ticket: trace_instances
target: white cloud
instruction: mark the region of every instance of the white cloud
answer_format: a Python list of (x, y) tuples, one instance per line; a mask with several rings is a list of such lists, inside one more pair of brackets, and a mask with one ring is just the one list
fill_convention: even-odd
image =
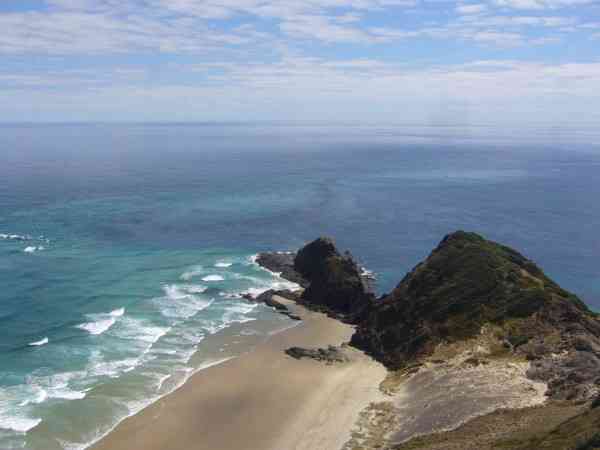
[[(271, 64), (212, 63), (210, 67), (176, 67), (177, 71), (190, 74), (194, 70), (214, 70), (210, 78), (192, 85), (186, 83), (149, 86), (124, 79), (120, 83), (77, 86), (74, 81), (66, 90), (49, 89), (29, 90), (25, 96), (22, 90), (2, 89), (0, 108), (0, 120), (13, 120), (15, 116), (32, 119), (63, 117), (67, 114), (81, 110), (89, 120), (105, 117), (117, 119), (137, 117), (141, 120), (202, 120), (258, 118), (305, 119), (331, 119), (414, 120), (438, 110), (441, 105), (462, 104), (477, 117), (492, 120), (513, 119), (523, 113), (529, 120), (551, 117), (574, 121), (582, 115), (599, 118), (597, 107), (600, 101), (600, 63), (576, 64), (547, 64), (506, 60), (481, 60), (465, 64), (412, 69), (376, 60), (350, 60), (334, 62), (317, 58), (290, 57)], [(114, 104), (119, 104), (119, 111), (114, 110)]]
[(595, 0), (495, 0), (496, 5), (503, 7), (522, 10), (532, 10), (555, 9), (579, 6), (593, 3)]
[(487, 5), (483, 4), (461, 4), (456, 7), (456, 12), (462, 15), (480, 14), (487, 11)]
[(483, 31), (479, 32), (475, 32), (468, 35), (469, 38), (477, 42), (494, 44), (501, 47), (512, 47), (522, 45), (524, 41), (523, 37), (519, 33), (514, 33), (490, 31)]
[(461, 22), (477, 28), (486, 27), (502, 28), (507, 27), (524, 27), (528, 26), (535, 27), (548, 27), (561, 28), (573, 26), (577, 24), (577, 19), (570, 17), (546, 16), (520, 16), (464, 16), (460, 18)]
[[(523, 15), (491, 15), (489, 4), (460, 2), (447, 21), (433, 24), (417, 19), (408, 27), (380, 26), (368, 19), (371, 12), (386, 12), (391, 18), (424, 0), (46, 0), (49, 10), (43, 11), (0, 13), (0, 54), (14, 54), (33, 53), (50, 55), (134, 53), (206, 53), (256, 52), (257, 48), (272, 50), (296, 45), (300, 41), (310, 40), (330, 44), (344, 43), (373, 45), (411, 39), (452, 39), (483, 45), (510, 47), (522, 45), (528, 41), (525, 31), (507, 28), (541, 27), (559, 28), (563, 31), (576, 30), (578, 20), (570, 17)], [(499, 5), (512, 8), (537, 9), (587, 2), (592, 0), (493, 0)], [(537, 34), (538, 43), (556, 38)], [(235, 17), (235, 27), (228, 20)]]
[(335, 23), (333, 20), (326, 16), (298, 16), (291, 20), (284, 21), (280, 24), (280, 28), (283, 33), (290, 36), (298, 38), (311, 38), (326, 42), (353, 42), (357, 43), (370, 41), (371, 37), (359, 28)]

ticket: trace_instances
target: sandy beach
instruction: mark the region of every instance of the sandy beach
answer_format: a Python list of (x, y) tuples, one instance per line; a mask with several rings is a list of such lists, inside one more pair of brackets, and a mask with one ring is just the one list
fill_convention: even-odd
[(358, 351), (348, 348), (350, 362), (329, 365), (310, 359), (297, 360), (285, 355), (284, 350), (292, 346), (309, 347), (324, 347), (348, 342), (353, 328), (319, 313), (309, 311), (289, 301), (278, 298), (304, 319), (301, 324), (273, 336), (250, 352), (239, 357), (197, 373), (181, 388), (121, 423), (115, 430), (91, 448), (95, 450), (130, 450), (134, 449), (155, 450), (220, 450), (237, 449), (254, 450), (309, 449), (338, 450), (350, 439), (350, 433), (361, 411), (372, 402), (381, 401), (382, 395), (377, 386), (387, 375), (384, 367)]

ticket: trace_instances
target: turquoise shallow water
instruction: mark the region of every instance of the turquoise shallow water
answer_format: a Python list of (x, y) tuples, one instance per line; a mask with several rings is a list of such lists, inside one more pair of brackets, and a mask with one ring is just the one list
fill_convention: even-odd
[(516, 131), (483, 127), (390, 127), (180, 124), (176, 125), (106, 125), (0, 126), (0, 351), (0, 449), (80, 449), (110, 430), (117, 422), (179, 386), (195, 371), (243, 352), (275, 331), (292, 324), (264, 307), (247, 304), (239, 295), (288, 284), (256, 266), (250, 258), (260, 250), (293, 250), (319, 234), (333, 234), (342, 248), (349, 248), (378, 278), (379, 291), (390, 290), (446, 233), (460, 228), (476, 231), (515, 247), (538, 262), (554, 278), (598, 310), (600, 306), (599, 239), (600, 143), (597, 131), (532, 127)]

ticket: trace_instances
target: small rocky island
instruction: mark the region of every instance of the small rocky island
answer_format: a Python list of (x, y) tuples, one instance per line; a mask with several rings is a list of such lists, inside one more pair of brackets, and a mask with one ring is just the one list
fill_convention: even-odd
[[(330, 238), (318, 238), (295, 253), (262, 253), (257, 260), (258, 264), (303, 287), (299, 292), (269, 292), (256, 299), (285, 312), (273, 299), (279, 296), (293, 300), (312, 310), (320, 311), (356, 327), (350, 345), (370, 355), (388, 368), (390, 374), (380, 387), (390, 400), (373, 404), (361, 413), (361, 421), (344, 449), (438, 449), (530, 449), (600, 449), (600, 318), (577, 297), (549, 279), (538, 266), (513, 249), (485, 239), (477, 234), (458, 231), (445, 237), (426, 259), (405, 276), (391, 293), (376, 297), (372, 291), (369, 278), (349, 253), (340, 253)], [(293, 358), (311, 358), (333, 364), (345, 362), (343, 348), (311, 349), (291, 348), (286, 352)]]

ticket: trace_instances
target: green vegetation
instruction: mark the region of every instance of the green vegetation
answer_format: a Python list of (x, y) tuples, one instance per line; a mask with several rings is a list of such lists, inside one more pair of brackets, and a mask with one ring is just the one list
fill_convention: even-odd
[[(487, 240), (477, 234), (459, 231), (445, 237), (428, 258), (407, 275), (390, 295), (375, 303), (359, 326), (352, 343), (369, 352), (392, 368), (401, 368), (413, 358), (430, 353), (439, 342), (453, 342), (477, 336), (484, 324), (494, 324), (505, 330), (503, 338), (515, 348), (525, 345), (534, 337), (550, 335), (565, 317), (578, 321), (583, 317), (596, 322), (595, 316), (577, 296), (566, 291), (551, 280), (532, 262), (509, 247)], [(544, 320), (530, 320), (537, 313)]]
[(600, 409), (593, 409), (578, 415), (562, 423), (558, 426), (548, 432), (538, 434), (537, 436), (521, 441), (517, 440), (501, 441), (497, 442), (497, 448), (503, 448), (517, 450), (536, 450), (540, 449), (557, 450), (589, 450), (600, 449)]

